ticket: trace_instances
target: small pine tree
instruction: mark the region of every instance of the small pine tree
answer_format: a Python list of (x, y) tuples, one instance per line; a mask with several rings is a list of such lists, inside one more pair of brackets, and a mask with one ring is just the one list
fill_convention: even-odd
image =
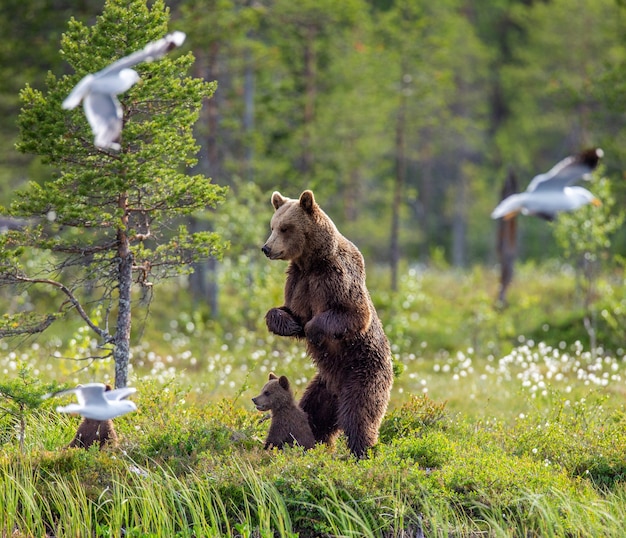
[[(72, 18), (61, 42), (61, 52), (76, 74), (59, 78), (49, 74), (45, 93), (27, 86), (21, 93), (22, 111), (19, 118), (19, 151), (41, 155), (43, 162), (54, 166), (54, 179), (40, 183), (32, 180), (9, 207), (10, 214), (35, 219), (35, 225), (5, 234), (0, 240), (0, 278), (7, 284), (37, 284), (54, 288), (62, 294), (64, 300), (55, 315), (31, 316), (26, 326), (12, 316), (0, 329), (0, 336), (34, 332), (75, 311), (99, 337), (106, 354), (114, 356), (116, 387), (126, 386), (130, 349), (132, 287), (138, 285), (149, 291), (156, 280), (188, 271), (192, 262), (211, 255), (219, 256), (223, 246), (217, 233), (189, 233), (180, 218), (222, 202), (226, 189), (212, 184), (209, 178), (185, 173), (196, 163), (197, 146), (191, 132), (203, 102), (215, 91), (215, 84), (185, 75), (193, 63), (193, 54), (170, 53), (158, 61), (136, 65), (141, 80), (121, 96), (124, 124), (120, 152), (97, 149), (81, 106), (70, 112), (61, 109), (61, 102), (84, 75), (97, 71), (168, 33), (169, 12), (161, 0), (156, 0), (148, 7), (145, 0), (106, 0), (102, 14), (91, 28)], [(102, 305), (106, 314), (100, 322), (89, 315), (85, 300)], [(45, 263), (25, 263), (36, 252)]]
[(0, 412), (4, 415), (8, 415), (17, 427), (20, 452), (24, 453), (27, 417), (34, 411), (44, 404), (42, 397), (46, 394), (60, 389), (56, 382), (43, 384), (26, 364), (20, 363), (17, 366), (17, 377), (13, 379), (0, 381)]

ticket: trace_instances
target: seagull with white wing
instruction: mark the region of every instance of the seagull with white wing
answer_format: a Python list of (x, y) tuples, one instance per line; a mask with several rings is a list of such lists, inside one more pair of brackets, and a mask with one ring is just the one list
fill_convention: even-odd
[(141, 50), (124, 57), (96, 73), (87, 75), (77, 84), (62, 104), (63, 109), (74, 109), (82, 101), (86, 117), (95, 136), (94, 142), (96, 147), (120, 150), (119, 141), (122, 129), (123, 110), (116, 96), (130, 89), (139, 79), (138, 73), (130, 67), (142, 62), (150, 62), (161, 57), (174, 48), (182, 45), (186, 37), (185, 33), (176, 31), (159, 40), (150, 43)]
[(78, 414), (86, 418), (101, 421), (108, 420), (128, 413), (137, 410), (136, 404), (126, 398), (137, 391), (135, 387), (127, 387), (106, 391), (106, 385), (102, 383), (88, 383), (77, 387), (45, 395), (43, 398), (55, 397), (73, 393), (75, 393), (78, 401), (79, 402), (56, 407), (57, 412), (72, 413)]
[(596, 168), (604, 154), (601, 148), (593, 148), (563, 159), (547, 172), (534, 177), (525, 192), (510, 195), (498, 204), (490, 216), (494, 219), (502, 218), (506, 220), (514, 217), (519, 213), (536, 216), (550, 221), (554, 219), (557, 213), (567, 211), (572, 211), (587, 204), (601, 205), (600, 201), (588, 190), (571, 184), (581, 179), (589, 180), (591, 172)]

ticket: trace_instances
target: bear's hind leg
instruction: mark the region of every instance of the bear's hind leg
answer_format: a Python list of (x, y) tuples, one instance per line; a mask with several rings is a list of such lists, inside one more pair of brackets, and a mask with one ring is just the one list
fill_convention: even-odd
[(307, 387), (299, 403), (300, 407), (308, 414), (310, 425), (316, 441), (332, 445), (339, 432), (337, 420), (337, 398), (327, 388), (327, 386), (317, 373)]
[(367, 387), (353, 387), (347, 390), (345, 386), (338, 402), (338, 427), (344, 431), (347, 438), (348, 447), (357, 458), (363, 458), (367, 456), (367, 451), (378, 442), (378, 431), (387, 408), (388, 394), (375, 390), (368, 392)]

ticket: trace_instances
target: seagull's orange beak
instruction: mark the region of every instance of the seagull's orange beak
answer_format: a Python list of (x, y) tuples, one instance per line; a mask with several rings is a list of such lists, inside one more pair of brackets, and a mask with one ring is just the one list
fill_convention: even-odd
[(602, 205), (602, 203), (599, 199), (595, 198), (593, 198), (591, 202), (594, 206), (598, 207)]

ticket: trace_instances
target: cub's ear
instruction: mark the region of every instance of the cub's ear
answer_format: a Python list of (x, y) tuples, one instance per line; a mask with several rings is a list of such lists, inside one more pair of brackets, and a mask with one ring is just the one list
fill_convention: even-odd
[(272, 372), (270, 372), (269, 375), (269, 380), (275, 380), (279, 378)]
[(300, 205), (305, 212), (311, 214), (317, 206), (314, 197), (312, 190), (305, 190), (301, 195), (299, 201)]
[(286, 376), (282, 375), (279, 379), (279, 385), (284, 389), (289, 391), (290, 385), (288, 378)]
[(280, 208), (287, 200), (287, 198), (283, 197), (278, 191), (274, 191), (271, 197), (271, 202), (275, 209), (276, 210)]

